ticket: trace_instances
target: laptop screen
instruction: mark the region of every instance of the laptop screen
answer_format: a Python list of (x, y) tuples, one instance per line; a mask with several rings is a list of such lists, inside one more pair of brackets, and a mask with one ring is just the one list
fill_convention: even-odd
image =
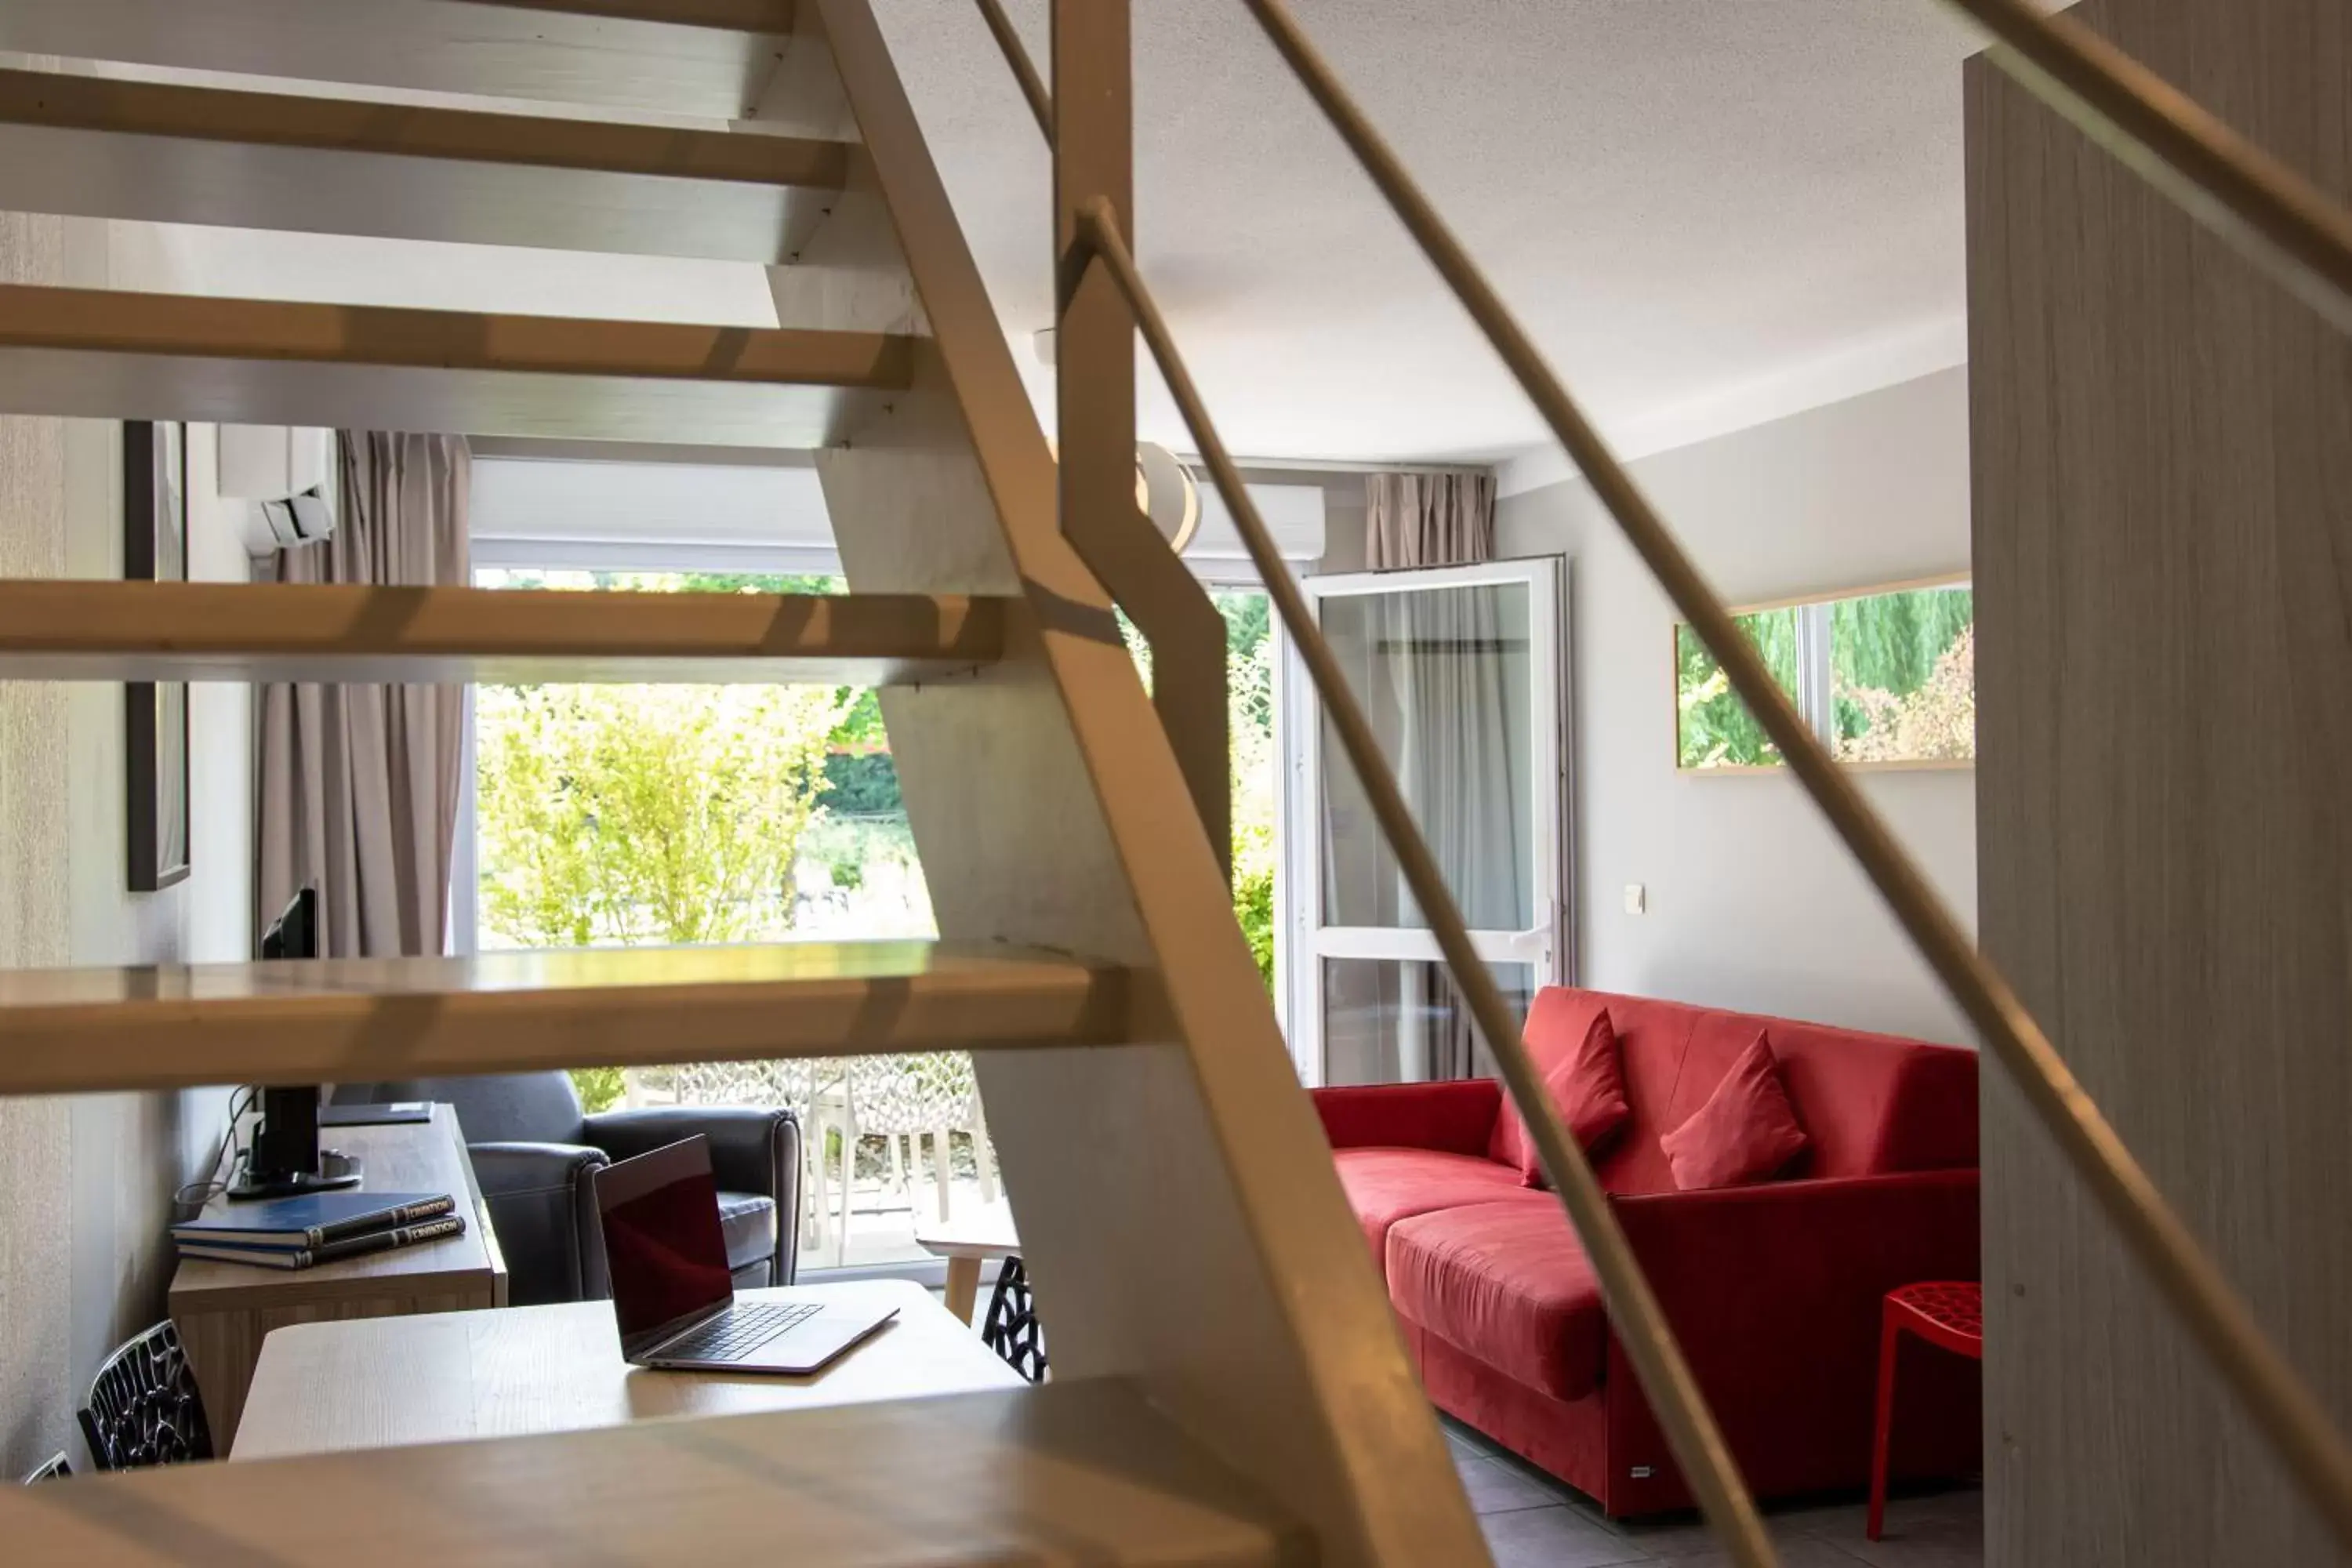
[(593, 1177), (618, 1326), (624, 1345), (652, 1330), (731, 1300), (731, 1282), (719, 1215), (718, 1198), (705, 1140), (698, 1137), (599, 1170)]

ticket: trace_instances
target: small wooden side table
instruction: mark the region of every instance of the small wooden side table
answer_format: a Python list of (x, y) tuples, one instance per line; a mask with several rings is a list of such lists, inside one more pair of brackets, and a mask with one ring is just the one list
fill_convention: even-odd
[[(364, 1191), (451, 1193), (469, 1223), (464, 1235), (293, 1271), (203, 1260), (180, 1260), (170, 1287), (169, 1308), (194, 1372), (217, 1452), (230, 1451), (265, 1337), (274, 1330), (300, 1323), (502, 1307), (507, 1301), (508, 1276), (452, 1106), (436, 1103), (430, 1123), (337, 1127), (324, 1134), (332, 1144), (363, 1161)], [(228, 1208), (226, 1198), (215, 1198), (206, 1212)]]
[(1019, 1254), (1020, 1244), (1009, 1205), (999, 1202), (929, 1227), (918, 1227), (915, 1239), (930, 1254), (948, 1259), (945, 1306), (966, 1324), (973, 1322), (982, 1263)]

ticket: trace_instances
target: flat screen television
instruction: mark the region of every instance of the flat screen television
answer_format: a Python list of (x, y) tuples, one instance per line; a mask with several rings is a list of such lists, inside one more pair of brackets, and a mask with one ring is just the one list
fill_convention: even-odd
[[(320, 1149), (318, 1086), (265, 1087), (259, 1096), (261, 1118), (250, 1147), (227, 1194), (232, 1199), (275, 1198), (353, 1186), (362, 1181), (360, 1162), (335, 1151)], [(318, 900), (314, 888), (300, 889), (262, 935), (260, 950), (263, 960), (306, 960), (319, 957)]]

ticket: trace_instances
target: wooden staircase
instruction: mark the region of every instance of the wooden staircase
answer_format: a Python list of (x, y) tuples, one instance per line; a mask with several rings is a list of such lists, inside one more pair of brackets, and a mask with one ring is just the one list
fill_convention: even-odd
[[(814, 451), (852, 593), (844, 597), (748, 596), (686, 606), (657, 595), (92, 583), (0, 583), (0, 679), (843, 679), (877, 682), (943, 941), (0, 973), (0, 1093), (49, 1093), (818, 1054), (971, 1049), (1054, 1341), (1055, 1384), (1026, 1393), (104, 1477), (0, 1494), (7, 1561), (37, 1563), (781, 1561), (814, 1563), (1475, 1564), (1485, 1550), (1397, 1336), (1232, 910), (1221, 865), (1097, 581), (1065, 535), (1055, 465), (866, 0), (6, 0), (0, 49), (282, 79), (264, 90), (0, 70), (0, 210), (762, 262), (782, 324), (763, 330), (0, 287), (0, 411), (803, 448)], [(452, 93), (541, 100), (532, 114), (453, 107)]]

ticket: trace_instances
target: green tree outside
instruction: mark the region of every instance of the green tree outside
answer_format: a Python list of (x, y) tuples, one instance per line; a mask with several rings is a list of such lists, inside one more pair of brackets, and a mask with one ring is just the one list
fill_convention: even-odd
[[(521, 947), (710, 943), (771, 939), (790, 931), (793, 918), (791, 868), (803, 834), (817, 813), (827, 747), (845, 705), (832, 689), (778, 686), (690, 687), (483, 687), (477, 697), (478, 813), (482, 869), (478, 900), (484, 925), (506, 942)], [(604, 1068), (573, 1075), (591, 1110), (608, 1106), (621, 1095), (620, 1070)]]

